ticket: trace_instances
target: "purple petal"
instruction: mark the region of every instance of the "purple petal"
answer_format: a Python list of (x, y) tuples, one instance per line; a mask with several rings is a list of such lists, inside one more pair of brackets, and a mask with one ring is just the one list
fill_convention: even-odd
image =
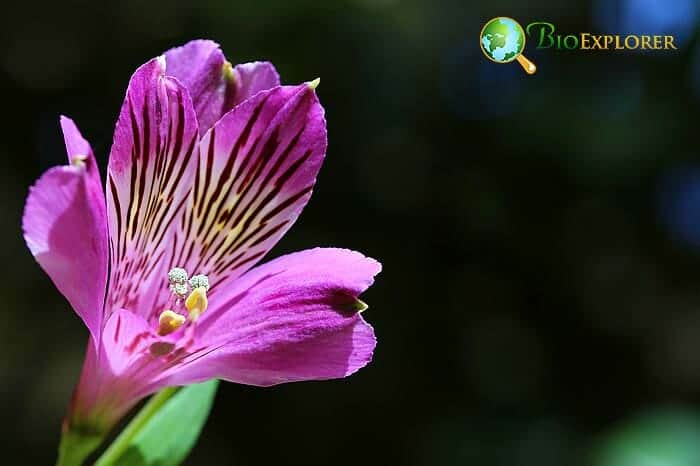
[(166, 74), (179, 80), (188, 89), (199, 123), (199, 130), (202, 134), (211, 127), (224, 113), (227, 82), (224, 73), (225, 58), (217, 43), (209, 40), (195, 40), (188, 43), (183, 46), (171, 49), (165, 53), (166, 61)]
[(168, 384), (183, 384), (215, 377), (246, 384), (265, 386), (294, 381), (340, 378), (352, 374), (370, 361), (376, 342), (373, 330), (357, 312), (363, 307), (356, 297), (373, 283), (373, 277), (382, 269), (379, 263), (356, 252), (342, 249), (318, 248), (284, 256), (254, 269), (236, 281), (226, 283), (223, 291), (210, 299), (211, 308), (202, 318), (197, 329), (198, 344), (207, 348), (194, 355), (170, 374)]
[(164, 59), (161, 57), (150, 61), (138, 69), (131, 79), (116, 127), (108, 168), (107, 196), (112, 268), (109, 293), (107, 299), (108, 309), (126, 308), (145, 316), (160, 311), (152, 307), (165, 288), (164, 279), (171, 252), (178, 240), (175, 235), (188, 201), (198, 156), (198, 134), (196, 116), (187, 90), (173, 78), (164, 75)]
[(198, 119), (200, 135), (212, 127), (221, 117), (235, 106), (263, 90), (270, 89), (280, 84), (279, 76), (273, 65), (268, 62), (256, 62), (237, 65), (233, 69), (226, 60), (218, 44), (210, 40), (193, 40), (182, 46), (171, 49), (166, 52), (166, 74), (179, 80), (189, 91)]
[(78, 385), (76, 386), (67, 417), (67, 422), (71, 427), (85, 425), (96, 431), (106, 431), (143, 397), (159, 389), (149, 385), (154, 373), (164, 364), (151, 354), (150, 345), (158, 339), (149, 325), (142, 317), (123, 309), (119, 309), (110, 315), (105, 325), (99, 347), (99, 354), (94, 344), (89, 344)]
[(69, 160), (75, 160), (73, 165), (55, 167), (47, 171), (30, 190), (26, 203), (23, 218), (23, 228), (25, 240), (34, 257), (85, 323), (93, 336), (97, 338), (100, 333), (103, 311), (103, 303), (107, 274), (107, 227), (104, 196), (96, 163), (89, 144), (83, 139), (75, 125), (70, 119), (62, 117), (61, 124), (63, 128)]
[[(92, 159), (94, 159), (94, 155), (90, 145), (82, 136), (73, 120), (65, 116), (60, 116), (60, 123), (62, 130), (68, 158), (68, 163), (71, 164), (76, 156), (87, 156)], [(91, 166), (87, 169), (96, 168)]]
[(245, 101), (223, 117), (202, 139), (200, 146), (200, 159), (193, 190), (194, 194), (193, 206), (187, 210), (183, 235), (186, 239), (178, 254), (175, 263), (194, 273), (208, 274), (214, 290), (219, 282), (233, 279), (252, 267), (279, 239), (292, 225), (309, 199), (326, 150), (326, 127), (323, 110), (315, 93), (308, 84), (297, 86), (284, 86), (261, 92)]
[(140, 316), (121, 308), (113, 314), (108, 321), (103, 332), (102, 347), (104, 359), (101, 363), (110, 376), (117, 377), (122, 376), (133, 365), (135, 357), (142, 357), (145, 352), (141, 350), (157, 339), (152, 327)]
[(252, 62), (236, 65), (233, 69), (232, 73), (233, 79), (233, 86), (229, 87), (226, 106), (228, 111), (245, 100), (252, 97), (260, 91), (267, 90), (280, 85), (280, 77), (272, 63), (268, 62)]

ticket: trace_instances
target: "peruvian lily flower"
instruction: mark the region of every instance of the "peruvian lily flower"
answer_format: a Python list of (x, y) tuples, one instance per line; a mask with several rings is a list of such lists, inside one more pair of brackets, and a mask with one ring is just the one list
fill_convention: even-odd
[(359, 315), (367, 306), (357, 297), (370, 286), (381, 267), (377, 261), (346, 249), (318, 248), (290, 254), (252, 268), (290, 228), (309, 199), (327, 147), (324, 113), (314, 90), (318, 81), (283, 87), (272, 64), (260, 61), (231, 67), (215, 42), (192, 41), (142, 65), (132, 76), (116, 126), (106, 177), (106, 198), (92, 149), (69, 118), (61, 117), (69, 164), (49, 169), (30, 190), (23, 217), (24, 238), (33, 255), (87, 326), (90, 334), (84, 366), (64, 423), (64, 435), (92, 436), (97, 443), (139, 400), (165, 387), (186, 385), (216, 378), (249, 385), (268, 386), (287, 382), (340, 378), (352, 374), (370, 361), (376, 342), (373, 330)]

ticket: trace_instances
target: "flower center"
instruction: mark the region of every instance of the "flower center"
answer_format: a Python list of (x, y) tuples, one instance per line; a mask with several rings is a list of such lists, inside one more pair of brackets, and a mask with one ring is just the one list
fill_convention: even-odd
[[(158, 335), (165, 336), (177, 330), (189, 320), (194, 323), (208, 307), (207, 292), (209, 288), (209, 281), (207, 276), (201, 274), (195, 275), (188, 280), (188, 273), (184, 268), (176, 267), (168, 271), (168, 276), (169, 288), (173, 295), (168, 305), (174, 309), (166, 309), (160, 315), (158, 321)], [(184, 301), (184, 310), (181, 309)]]

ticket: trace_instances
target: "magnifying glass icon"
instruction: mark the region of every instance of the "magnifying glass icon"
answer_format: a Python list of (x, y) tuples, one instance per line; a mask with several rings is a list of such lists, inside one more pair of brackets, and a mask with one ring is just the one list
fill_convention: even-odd
[(516, 60), (530, 76), (536, 72), (536, 65), (522, 54), (525, 47), (526, 35), (521, 25), (514, 19), (507, 17), (497, 17), (488, 21), (481, 30), (480, 37), (480, 47), (485, 56), (490, 60), (497, 63), (509, 63)]

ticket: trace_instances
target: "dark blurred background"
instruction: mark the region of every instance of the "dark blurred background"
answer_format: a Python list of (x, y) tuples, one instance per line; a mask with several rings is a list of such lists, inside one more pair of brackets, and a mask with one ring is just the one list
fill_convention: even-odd
[[(287, 84), (322, 77), (318, 92), (327, 112), (330, 146), (313, 198), (300, 220), (270, 256), (323, 244), (354, 248), (383, 261), (384, 271), (363, 299), (371, 305), (366, 314), (380, 339), (373, 364), (347, 380), (293, 384), (264, 389), (223, 383), (201, 440), (186, 465), (691, 466), (700, 465), (700, 109), (700, 4), (695, 0), (500, 1), (428, 0), (261, 1), (201, 0), (91, 2), (69, 1), (4, 4), (0, 20), (0, 170), (3, 266), (0, 270), (0, 440), (6, 464), (53, 465), (61, 420), (81, 363), (87, 332), (24, 246), (19, 228), (27, 188), (48, 167), (66, 162), (57, 116), (62, 113), (74, 118), (93, 146), (104, 170), (115, 121), (131, 72), (149, 58), (195, 37), (217, 40), (233, 63), (262, 59), (273, 61)], [(536, 76), (527, 76), (517, 64), (499, 65), (485, 59), (478, 48), (478, 34), (485, 20), (505, 14), (522, 22), (552, 21), (560, 32), (675, 34), (678, 52), (614, 53), (525, 49), (538, 67)]]

